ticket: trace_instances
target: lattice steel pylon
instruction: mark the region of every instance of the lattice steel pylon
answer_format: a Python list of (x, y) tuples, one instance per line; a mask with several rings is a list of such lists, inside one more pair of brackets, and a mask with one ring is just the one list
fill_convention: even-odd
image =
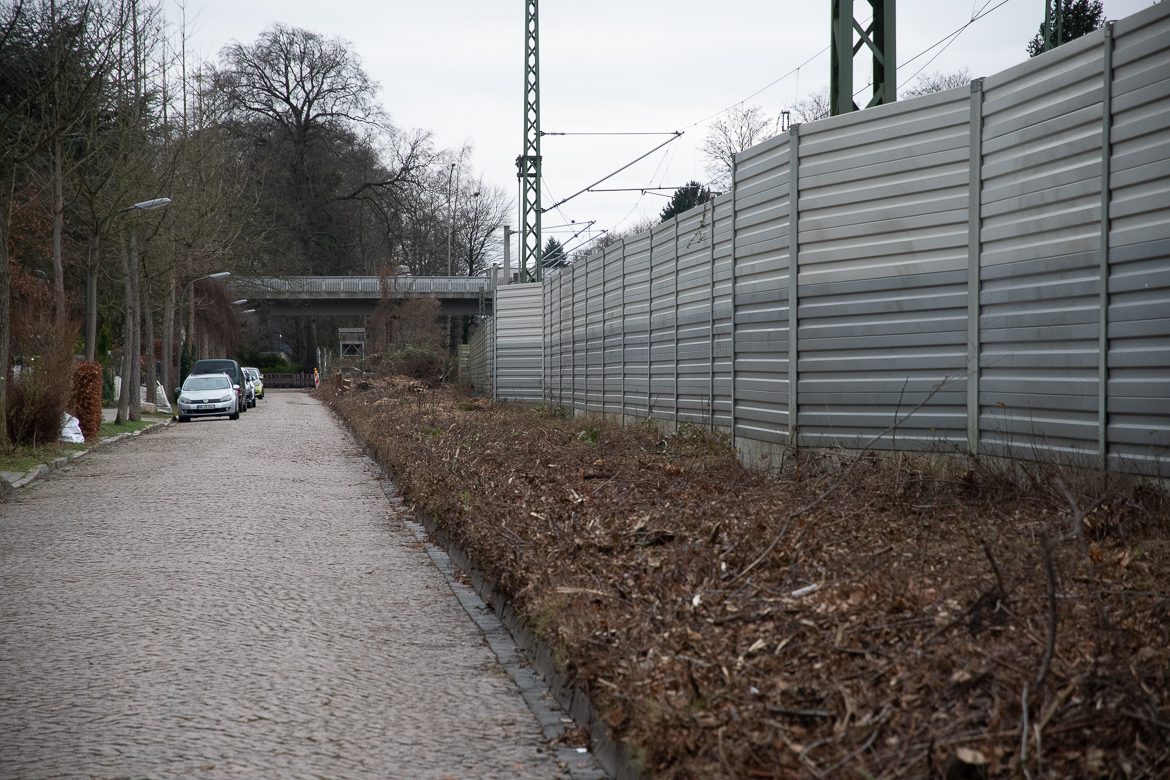
[[(867, 0), (872, 9), (872, 22), (864, 29), (854, 16), (854, 0), (832, 0), (832, 14), (830, 94), (830, 114), (835, 116), (859, 109), (854, 101), (853, 68), (855, 54), (864, 47), (870, 51), (873, 59), (872, 72), (873, 95), (866, 107), (896, 102), (896, 0)], [(852, 42), (854, 30), (860, 35), (857, 43)]]
[(541, 250), (541, 179), (538, 14), (538, 0), (525, 0), (524, 130), (524, 151), (516, 160), (520, 185), (520, 232), (519, 261), (520, 281), (540, 281), (542, 277)]

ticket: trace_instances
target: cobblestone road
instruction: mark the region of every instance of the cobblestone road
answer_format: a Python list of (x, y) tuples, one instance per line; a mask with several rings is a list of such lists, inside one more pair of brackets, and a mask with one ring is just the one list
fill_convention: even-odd
[(31, 485), (0, 505), (0, 777), (190, 777), (550, 778), (563, 776), (537, 722), (434, 566), (383, 493), (375, 473), (324, 407), (301, 392), (274, 393), (238, 421), (200, 419), (93, 452), (61, 474)]

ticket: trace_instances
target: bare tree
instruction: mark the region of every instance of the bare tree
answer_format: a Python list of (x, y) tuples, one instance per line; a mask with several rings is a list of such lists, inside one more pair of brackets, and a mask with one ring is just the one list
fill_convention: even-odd
[(708, 171), (721, 186), (726, 186), (730, 183), (734, 169), (734, 155), (769, 138), (775, 120), (766, 115), (758, 106), (737, 106), (728, 111), (727, 116), (714, 120), (702, 145), (702, 151), (708, 162)]
[(384, 117), (374, 101), (377, 85), (369, 79), (346, 42), (278, 23), (264, 32), (254, 44), (233, 43), (222, 51), (224, 66), (216, 72), (212, 90), (223, 95), (226, 124), (267, 148), (274, 160), (269, 172), (286, 178), (289, 194), (283, 201), (285, 228), (291, 232), (307, 271), (313, 272), (327, 266), (336, 250), (329, 224), (335, 213), (327, 205), (339, 195), (333, 173), (338, 169), (338, 159), (358, 147), (362, 127), (384, 125)]
[(299, 144), (307, 143), (316, 135), (330, 133), (353, 122), (375, 122), (383, 118), (373, 99), (377, 86), (367, 76), (345, 41), (277, 23), (249, 47), (237, 42), (226, 47), (222, 53), (228, 67), (217, 74), (230, 108), (243, 115), (259, 115), (286, 129)]
[(830, 92), (827, 86), (820, 89), (793, 103), (792, 110), (801, 123), (807, 123), (830, 117)]
[(964, 86), (970, 83), (970, 78), (968, 74), (968, 69), (964, 68), (948, 73), (938, 72), (932, 72), (920, 74), (912, 85), (903, 89), (901, 93), (901, 98), (911, 98), (943, 91), (950, 89)]
[(469, 276), (478, 275), (491, 265), (498, 251), (495, 237), (508, 217), (513, 204), (511, 200), (502, 188), (486, 182), (480, 177), (478, 181), (469, 183), (461, 196), (457, 220), (453, 226), (465, 266), (462, 270)]

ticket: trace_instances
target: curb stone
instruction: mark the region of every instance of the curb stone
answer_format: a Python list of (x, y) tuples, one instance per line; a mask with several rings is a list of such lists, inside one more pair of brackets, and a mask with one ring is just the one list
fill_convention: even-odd
[[(448, 537), (426, 513), (409, 506), (400, 494), (391, 474), (375, 460), (371, 451), (344, 420), (334, 412), (351, 435), (361, 443), (366, 462), (376, 468), (384, 478), (383, 489), (391, 505), (410, 510), (416, 519), (402, 522), (425, 547), (427, 553), (452, 588), (458, 601), (481, 630), (497, 659), (513, 679), (548, 739), (555, 742), (569, 725), (574, 723), (589, 734), (592, 748), (582, 753), (571, 747), (558, 747), (557, 758), (568, 766), (572, 780), (640, 780), (641, 774), (627, 747), (610, 738), (606, 724), (588, 697), (556, 663), (552, 648), (530, 630), (508, 601), (471, 563), (465, 552)], [(454, 568), (466, 575), (472, 585), (463, 585), (453, 575)]]
[[(375, 468), (384, 479), (383, 490), (393, 506), (406, 508), (414, 514), (415, 521), (404, 520), (403, 525), (415, 535), (451, 587), (461, 605), (480, 629), (502, 666), (513, 679), (545, 734), (558, 736), (573, 722), (589, 734), (592, 748), (581, 754), (570, 748), (573, 759), (567, 767), (573, 780), (591, 780), (609, 777), (615, 780), (641, 780), (640, 768), (626, 745), (610, 738), (607, 726), (585, 691), (574, 684), (568, 674), (557, 665), (552, 648), (531, 631), (504, 596), (473, 566), (465, 552), (451, 541), (427, 514), (409, 506), (399, 492), (390, 472), (375, 459), (373, 451), (348, 422), (330, 403), (323, 403), (362, 450), (365, 462)], [(453, 575), (452, 569), (458, 569), (471, 581), (471, 587), (461, 584)], [(511, 640), (501, 647), (501, 635)], [(551, 698), (556, 707), (552, 708), (546, 700)], [(590, 766), (600, 765), (601, 770), (591, 770)], [(565, 751), (559, 748), (558, 760)], [(552, 723), (554, 713), (559, 723)]]
[(46, 463), (39, 464), (23, 474), (10, 472), (0, 472), (0, 496), (7, 496), (40, 478), (46, 477), (88, 454), (95, 448), (112, 444), (129, 437), (134, 437), (172, 424), (172, 420), (168, 418), (153, 423), (139, 430), (100, 438), (85, 449), (75, 451)]

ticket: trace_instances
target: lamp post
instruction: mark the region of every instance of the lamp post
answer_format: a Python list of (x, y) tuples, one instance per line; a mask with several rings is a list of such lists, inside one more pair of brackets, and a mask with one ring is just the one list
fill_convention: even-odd
[[(141, 401), (139, 390), (139, 358), (141, 353), (139, 271), (138, 265), (136, 224), (130, 221), (128, 241), (126, 235), (126, 229), (122, 229), (124, 287), (126, 302), (125, 308), (122, 371), (122, 387), (119, 396), (116, 423), (140, 419)], [(119, 210), (118, 214), (162, 208), (171, 204), (171, 199), (165, 197), (141, 201)]]
[[(178, 301), (177, 310), (181, 318), (184, 316), (183, 308), (184, 300), (187, 293), (196, 282), (207, 279), (221, 279), (230, 276), (230, 272), (225, 271), (205, 275), (193, 278), (185, 285), (180, 294)], [(186, 328), (180, 327), (180, 343), (179, 364), (175, 375), (181, 384), (183, 377), (180, 376), (182, 367), (182, 356), (186, 350), (186, 339), (187, 333)], [(193, 307), (192, 308), (192, 322), (193, 320)], [(170, 393), (170, 387), (166, 389)]]
[(452, 276), (453, 238), (454, 233), (453, 220), (453, 180), (456, 167), (456, 163), (452, 162), (450, 165), (448, 184), (448, 199), (447, 248), (447, 275)]

